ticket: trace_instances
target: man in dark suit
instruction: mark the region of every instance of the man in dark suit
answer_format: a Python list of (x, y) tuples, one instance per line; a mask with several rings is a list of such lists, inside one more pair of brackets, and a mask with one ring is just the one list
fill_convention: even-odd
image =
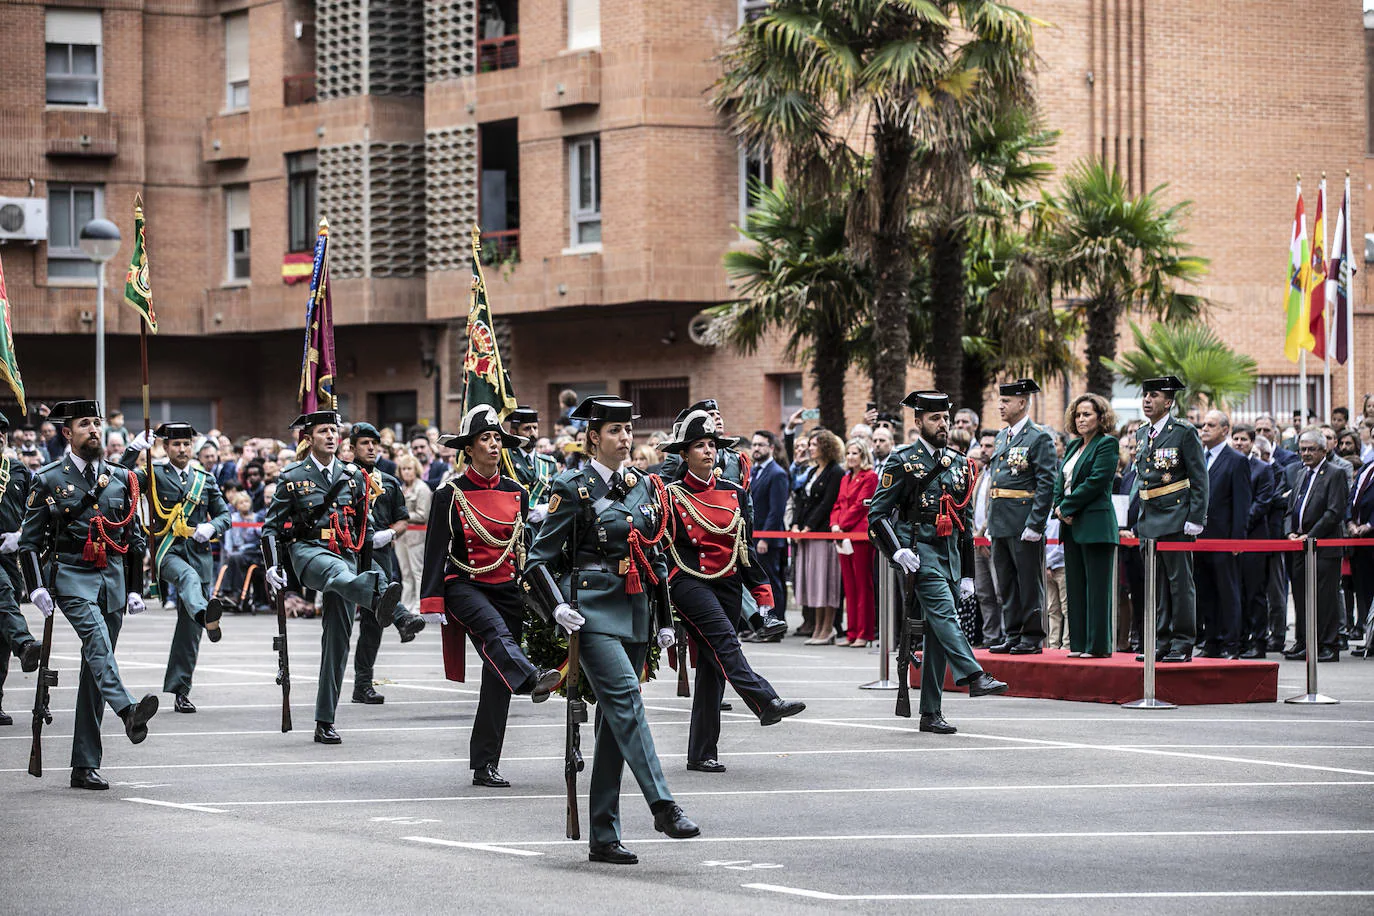
[[(1340, 538), (1346, 530), (1344, 524), (1349, 496), (1349, 481), (1345, 472), (1333, 466), (1328, 458), (1325, 438), (1319, 429), (1307, 429), (1299, 437), (1299, 452), (1304, 467), (1290, 497), (1288, 514), (1289, 538), (1294, 540)], [(1341, 548), (1322, 548), (1317, 551), (1316, 568), (1316, 607), (1319, 662), (1339, 662), (1340, 586)], [(1296, 611), (1296, 636), (1294, 648), (1284, 653), (1285, 659), (1296, 660), (1306, 658), (1306, 614), (1312, 612), (1307, 606), (1305, 585), (1307, 572), (1304, 553), (1290, 553), (1290, 572)]]
[[(1374, 600), (1374, 547), (1358, 547), (1351, 550), (1351, 565), (1356, 597), (1356, 625), (1364, 628), (1367, 638), (1364, 648), (1353, 650), (1353, 654), (1370, 658), (1369, 643), (1374, 640), (1374, 629), (1370, 628), (1374, 621), (1368, 620)], [(1348, 533), (1350, 537), (1368, 538), (1374, 535), (1374, 461), (1364, 465), (1356, 478), (1351, 494), (1348, 510)]]
[[(1263, 553), (1243, 553), (1239, 558), (1241, 581), (1241, 621), (1242, 659), (1260, 659), (1265, 657), (1269, 627), (1269, 562), (1271, 555)], [(1267, 539), (1274, 536), (1269, 522), (1278, 487), (1272, 466), (1253, 454), (1255, 437), (1253, 426), (1237, 425), (1232, 429), (1231, 444), (1239, 453), (1248, 457), (1251, 488), (1251, 502), (1245, 537), (1251, 539)]]
[[(775, 457), (778, 447), (777, 435), (767, 430), (758, 430), (752, 435), (751, 450), (753, 463), (749, 490), (753, 505), (754, 529), (761, 531), (782, 531), (786, 529), (785, 514), (790, 490), (790, 479), (786, 470), (780, 466)], [(784, 620), (787, 604), (787, 592), (785, 576), (787, 553), (786, 539), (758, 538), (755, 546), (759, 561), (766, 573), (771, 587), (774, 601), (773, 616)]]
[[(1204, 415), (1200, 431), (1208, 477), (1209, 503), (1202, 538), (1207, 539), (1243, 539), (1247, 537), (1252, 501), (1251, 474), (1248, 459), (1229, 444), (1231, 430), (1229, 418), (1223, 411), (1211, 410)], [(1195, 559), (1199, 629), (1196, 657), (1239, 658), (1242, 633), (1241, 595), (1238, 556), (1230, 552), (1199, 552)]]
[(1265, 437), (1273, 446), (1272, 460), (1278, 465), (1284, 468), (1301, 463), (1297, 453), (1283, 447), (1280, 443), (1279, 431), (1272, 416), (1262, 413), (1254, 422), (1255, 435)]

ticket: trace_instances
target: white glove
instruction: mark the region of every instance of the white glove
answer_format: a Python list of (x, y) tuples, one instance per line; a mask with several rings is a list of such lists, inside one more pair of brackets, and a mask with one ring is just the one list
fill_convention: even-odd
[(1042, 534), (1029, 527), (1026, 527), (1021, 534), (1020, 540), (1024, 542), (1037, 542), (1041, 540)]
[(272, 566), (266, 571), (265, 576), (267, 582), (274, 592), (285, 588), (287, 584), (287, 578), (283, 569), (279, 566)]
[(151, 441), (146, 431), (138, 433), (128, 444), (127, 448), (137, 452), (148, 449), (151, 444)]
[(914, 573), (918, 571), (920, 567), (920, 560), (918, 555), (914, 551), (909, 548), (902, 548), (895, 552), (892, 558), (893, 562), (895, 563), (908, 573)]
[(542, 503), (531, 506), (528, 513), (528, 519), (529, 523), (536, 524), (540, 523), (548, 517), (548, 503)]
[(0, 536), (0, 554), (11, 554), (18, 551), (20, 531), (6, 533)]
[(374, 549), (380, 549), (390, 544), (394, 537), (395, 533), (393, 529), (389, 528), (384, 528), (374, 532), (372, 539), (372, 544)]
[(673, 628), (663, 628), (658, 631), (657, 638), (658, 645), (661, 649), (665, 649), (671, 646), (675, 643), (675, 636)]
[(50, 617), (54, 610), (54, 603), (48, 590), (44, 587), (39, 587), (31, 592), (29, 596), (31, 600), (41, 612), (45, 618)]
[(136, 592), (130, 592), (127, 596), (126, 611), (132, 615), (142, 613), (146, 608), (146, 603), (140, 594)]
[(584, 617), (565, 603), (561, 603), (555, 609), (553, 614), (555, 621), (570, 633), (578, 631), (586, 621)]
[(1199, 524), (1191, 522), (1185, 522), (1184, 527), (1184, 534), (1191, 537), (1198, 537), (1203, 531), (1203, 526)]
[(198, 525), (194, 531), (193, 538), (197, 543), (205, 544), (215, 535), (215, 526), (209, 522), (205, 522)]
[(974, 594), (975, 590), (974, 579), (965, 577), (960, 579), (958, 585), (961, 600), (965, 599)]

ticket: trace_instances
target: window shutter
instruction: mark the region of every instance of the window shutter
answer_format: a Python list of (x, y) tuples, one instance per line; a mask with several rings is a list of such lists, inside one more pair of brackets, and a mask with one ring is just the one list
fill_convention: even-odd
[(225, 74), (226, 82), (231, 84), (249, 80), (249, 44), (248, 13), (241, 13), (224, 17), (225, 39)]
[(102, 23), (101, 12), (97, 10), (80, 10), (51, 8), (46, 11), (46, 43), (58, 44), (89, 45), (99, 46), (101, 42)]

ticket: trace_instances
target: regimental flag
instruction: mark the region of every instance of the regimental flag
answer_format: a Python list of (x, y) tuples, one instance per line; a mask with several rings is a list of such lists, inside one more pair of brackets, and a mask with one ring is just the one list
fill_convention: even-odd
[(508, 414), (518, 406), (508, 374), (504, 367), (494, 329), (494, 324), (481, 262), (481, 231), (475, 224), (472, 229), (471, 261), (472, 265), (472, 281), (467, 330), (467, 351), (464, 363), (465, 376), (462, 415), (478, 405), (490, 405), (496, 410), (503, 424)]
[(1329, 267), (1329, 281), (1334, 289), (1334, 296), (1328, 296), (1334, 311), (1333, 355), (1337, 363), (1344, 365), (1349, 357), (1350, 330), (1348, 326), (1350, 294), (1356, 269), (1355, 259), (1351, 257), (1351, 225), (1349, 215), (1350, 200), (1349, 179), (1347, 175), (1344, 198), (1337, 218)]
[(125, 302), (141, 315), (150, 333), (154, 334), (158, 332), (157, 318), (153, 309), (148, 258), (145, 235), (145, 225), (141, 195), (136, 195), (134, 217), (135, 225), (134, 246), (130, 266), (126, 276)]
[(22, 411), (27, 415), (24, 387), (15, 352), (10, 317), (10, 312), (3, 268), (0, 263), (0, 316), (3, 320), (0, 330), (0, 377), (10, 386)]
[(313, 252), (292, 252), (283, 255), (282, 276), (284, 284), (293, 285), (311, 279), (313, 266)]
[(1297, 192), (1296, 210), (1291, 234), (1287, 289), (1285, 299), (1286, 324), (1285, 355), (1291, 362), (1297, 362), (1301, 351), (1312, 349), (1312, 337), (1309, 326), (1308, 301), (1310, 267), (1308, 243), (1305, 227), (1305, 210), (1299, 181)]
[(1323, 177), (1316, 206), (1308, 283), (1310, 343), (1307, 347), (1317, 359), (1326, 359), (1326, 328), (1325, 319), (1327, 267), (1325, 256), (1327, 251), (1324, 218), (1326, 183)]
[(305, 340), (300, 383), (298, 394), (302, 414), (324, 409), (337, 409), (337, 402), (333, 389), (336, 372), (336, 362), (328, 261), (329, 233), (327, 220), (322, 218), (319, 225), (311, 272), (310, 291), (305, 321)]

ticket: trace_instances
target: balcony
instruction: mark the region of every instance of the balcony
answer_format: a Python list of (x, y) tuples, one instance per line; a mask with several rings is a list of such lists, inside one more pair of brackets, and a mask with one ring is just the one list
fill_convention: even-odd
[(519, 35), (507, 35), (499, 37), (477, 40), (477, 69), (479, 73), (511, 69), (519, 67)]
[(202, 161), (226, 164), (248, 160), (250, 152), (249, 114), (246, 110), (207, 119), (202, 135)]
[(599, 104), (601, 84), (601, 53), (596, 50), (584, 50), (562, 54), (541, 63), (541, 84), (540, 105), (544, 110), (554, 110)]
[(44, 112), (44, 125), (46, 144), (46, 155), (50, 157), (69, 157), (114, 158), (118, 151), (118, 130), (113, 115), (104, 111), (88, 111), (74, 108), (70, 110), (60, 109), (50, 109)]
[(519, 229), (483, 233), (481, 237), (482, 245), (481, 255), (483, 264), (487, 265), (511, 263), (518, 263), (519, 257)]
[(317, 102), (316, 79), (316, 73), (312, 72), (283, 77), (284, 107), (290, 107)]

